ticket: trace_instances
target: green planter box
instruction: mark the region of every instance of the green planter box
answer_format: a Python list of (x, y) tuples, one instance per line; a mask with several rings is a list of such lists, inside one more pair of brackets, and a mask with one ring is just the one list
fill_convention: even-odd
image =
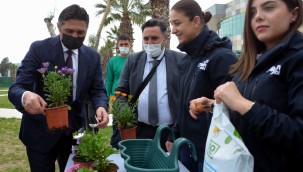
[(195, 147), (193, 143), (185, 138), (179, 138), (175, 141), (171, 152), (169, 155), (161, 148), (160, 143), (160, 139), (161, 131), (168, 128), (174, 139), (173, 132), (171, 128), (167, 126), (159, 126), (154, 139), (134, 139), (124, 140), (120, 141), (118, 145), (121, 152), (121, 156), (124, 160), (125, 168), (128, 172), (179, 172), (178, 159), (178, 155), (179, 149), (182, 144), (188, 144), (191, 149), (191, 152), (194, 159), (197, 160), (197, 157)]
[(10, 87), (13, 83), (13, 78), (11, 77), (0, 77), (0, 87)]

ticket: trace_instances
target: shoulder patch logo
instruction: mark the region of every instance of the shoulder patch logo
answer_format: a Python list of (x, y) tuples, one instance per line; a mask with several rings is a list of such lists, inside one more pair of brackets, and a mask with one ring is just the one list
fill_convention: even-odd
[(206, 70), (207, 65), (209, 61), (210, 60), (206, 60), (198, 64), (198, 68), (202, 70)]
[(270, 75), (280, 75), (281, 65), (276, 65), (278, 66), (273, 66), (266, 72), (270, 72)]

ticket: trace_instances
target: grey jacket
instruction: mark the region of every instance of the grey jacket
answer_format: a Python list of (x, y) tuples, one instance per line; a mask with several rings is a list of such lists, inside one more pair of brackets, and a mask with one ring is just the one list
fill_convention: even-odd
[[(134, 94), (140, 85), (143, 81), (144, 68), (146, 63), (147, 55), (145, 51), (141, 51), (136, 53), (130, 54), (126, 62), (123, 70), (120, 77), (120, 81), (116, 90), (132, 95)], [(179, 75), (180, 77), (179, 71), (180, 63), (186, 55), (182, 53), (171, 50), (166, 49), (164, 54), (165, 58), (167, 74), (167, 84), (168, 98), (170, 111), (172, 115), (174, 120), (176, 119), (176, 112), (178, 100), (179, 84)]]

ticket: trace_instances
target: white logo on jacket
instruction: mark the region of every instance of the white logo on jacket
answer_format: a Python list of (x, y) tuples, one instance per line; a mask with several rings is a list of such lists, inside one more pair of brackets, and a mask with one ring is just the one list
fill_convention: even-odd
[(209, 61), (210, 60), (206, 60), (198, 64), (198, 68), (202, 70), (205, 70)]
[(275, 66), (277, 67), (273, 66), (266, 72), (270, 72), (270, 75), (280, 75), (280, 73), (281, 65), (280, 65)]

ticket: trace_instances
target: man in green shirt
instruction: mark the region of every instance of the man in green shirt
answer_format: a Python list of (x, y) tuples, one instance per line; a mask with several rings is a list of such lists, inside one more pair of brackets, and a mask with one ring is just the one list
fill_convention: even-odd
[(119, 49), (119, 54), (113, 57), (108, 61), (106, 73), (106, 87), (107, 95), (110, 99), (110, 96), (115, 96), (114, 92), (119, 82), (120, 76), (121, 73), (124, 67), (127, 57), (131, 50), (131, 44), (130, 37), (126, 34), (120, 34), (117, 40), (117, 45)]

